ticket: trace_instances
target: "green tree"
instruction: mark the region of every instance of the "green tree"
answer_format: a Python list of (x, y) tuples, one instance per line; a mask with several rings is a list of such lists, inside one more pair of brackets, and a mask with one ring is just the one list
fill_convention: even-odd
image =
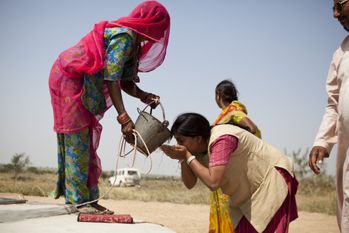
[(24, 171), (25, 167), (29, 165), (30, 163), (29, 157), (24, 155), (26, 154), (25, 153), (21, 153), (19, 154), (17, 153), (13, 155), (11, 159), (11, 165), (13, 169), (14, 173), (14, 180), (16, 181), (17, 179), (19, 174)]
[(292, 151), (292, 157), (294, 161), (295, 169), (296, 176), (300, 179), (302, 179), (310, 173), (310, 169), (309, 169), (307, 157), (308, 155), (308, 148), (302, 155), (301, 152), (303, 150), (299, 149), (298, 151)]

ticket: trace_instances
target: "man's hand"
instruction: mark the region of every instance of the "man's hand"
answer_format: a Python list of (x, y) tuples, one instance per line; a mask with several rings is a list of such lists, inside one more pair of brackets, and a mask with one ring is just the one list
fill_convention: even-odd
[(315, 174), (319, 174), (320, 173), (320, 169), (317, 164), (322, 164), (325, 157), (328, 158), (329, 156), (329, 154), (326, 148), (319, 146), (314, 146), (311, 151), (309, 155), (309, 166), (311, 169)]

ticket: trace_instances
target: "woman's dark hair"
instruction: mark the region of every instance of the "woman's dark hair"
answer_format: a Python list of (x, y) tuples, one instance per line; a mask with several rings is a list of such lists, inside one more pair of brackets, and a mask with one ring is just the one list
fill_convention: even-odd
[(190, 137), (201, 136), (207, 140), (210, 136), (210, 125), (208, 120), (203, 116), (199, 114), (195, 113), (185, 113), (178, 116), (172, 126), (171, 131), (172, 135), (178, 134), (181, 135)]
[(230, 102), (238, 100), (238, 92), (233, 82), (229, 80), (223, 80), (217, 85), (215, 90), (216, 94), (217, 95), (225, 102)]

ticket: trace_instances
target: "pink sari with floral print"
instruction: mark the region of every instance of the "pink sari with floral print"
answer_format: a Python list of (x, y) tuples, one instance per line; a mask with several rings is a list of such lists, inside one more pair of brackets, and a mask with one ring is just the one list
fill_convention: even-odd
[(90, 187), (98, 183), (98, 179), (101, 173), (101, 164), (96, 152), (99, 143), (102, 127), (99, 122), (105, 112), (112, 104), (106, 86), (104, 86), (104, 92), (107, 105), (105, 111), (98, 115), (94, 115), (87, 110), (83, 105), (81, 98), (83, 91), (84, 74), (92, 75), (104, 69), (104, 61), (105, 53), (103, 37), (105, 28), (118, 27), (126, 27), (147, 38), (141, 45), (138, 70), (142, 72), (147, 72), (152, 70), (161, 65), (165, 57), (170, 31), (170, 18), (168, 13), (164, 6), (155, 1), (147, 1), (140, 4), (127, 16), (114, 21), (104, 21), (95, 25), (94, 29), (85, 36), (74, 46), (62, 52), (53, 65), (50, 73), (49, 82), (50, 93), (54, 116), (54, 132), (67, 134), (77, 132), (89, 127), (91, 135), (91, 151), (90, 166), (87, 185)]

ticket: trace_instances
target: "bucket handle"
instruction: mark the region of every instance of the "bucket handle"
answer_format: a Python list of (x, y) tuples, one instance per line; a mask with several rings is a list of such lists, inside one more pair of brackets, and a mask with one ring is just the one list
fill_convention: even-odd
[[(159, 100), (159, 104), (161, 108), (163, 117), (163, 121), (162, 123), (166, 128), (169, 124), (170, 123), (166, 120), (165, 115), (165, 111), (163, 106)], [(145, 106), (143, 110), (141, 111), (138, 107), (137, 110), (140, 115), (142, 115), (141, 112), (144, 112), (146, 108), (150, 106), (151, 104), (155, 102), (156, 101), (153, 101), (151, 102)], [(152, 107), (150, 110), (150, 115), (152, 115)]]

